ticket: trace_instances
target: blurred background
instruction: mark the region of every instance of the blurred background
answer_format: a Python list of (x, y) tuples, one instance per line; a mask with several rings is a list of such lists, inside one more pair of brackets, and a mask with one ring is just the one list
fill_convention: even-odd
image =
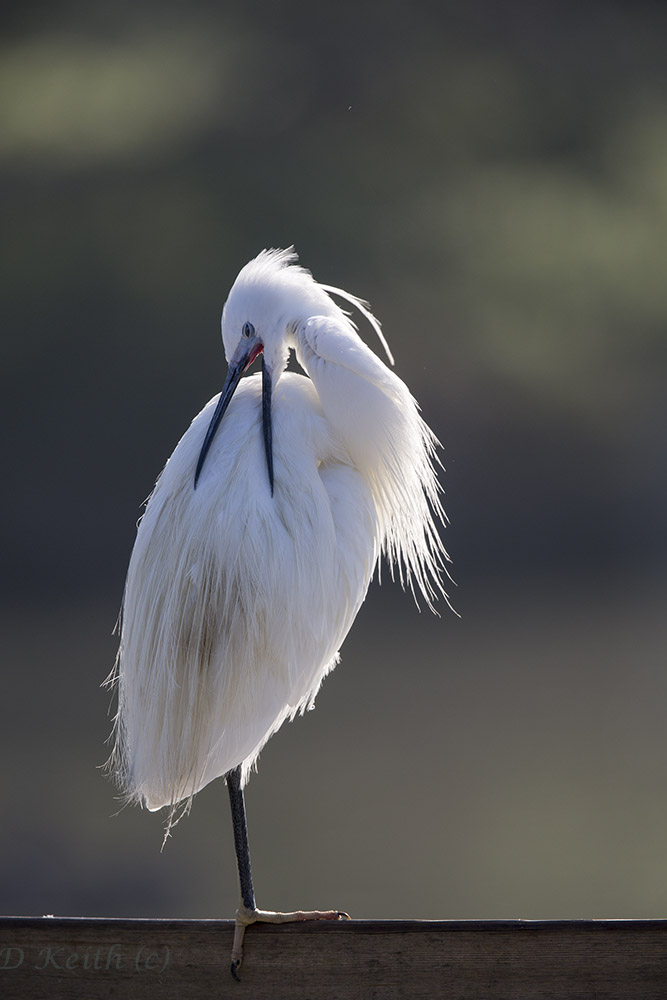
[(456, 616), (443, 604), (437, 619), (389, 584), (375, 585), (312, 714), (283, 729), (267, 746), (246, 794), (258, 901), (263, 907), (342, 907), (359, 917), (661, 917), (667, 914), (667, 700), (665, 373), (667, 354), (667, 8), (648, 2), (369, 2), (76, 2), (15, 4), (4, 16), (0, 45), (0, 115), (3, 439), (0, 754), (0, 912), (18, 914), (231, 917), (237, 902), (236, 873), (225, 786), (218, 780), (202, 792), (161, 853), (164, 816), (120, 807), (102, 770), (113, 709), (101, 684), (115, 660), (113, 629), (141, 504), (189, 420), (222, 385), (226, 368), (219, 336), (220, 309), (239, 268), (263, 247), (294, 245), (315, 277), (370, 299), (406, 379), (442, 443)]

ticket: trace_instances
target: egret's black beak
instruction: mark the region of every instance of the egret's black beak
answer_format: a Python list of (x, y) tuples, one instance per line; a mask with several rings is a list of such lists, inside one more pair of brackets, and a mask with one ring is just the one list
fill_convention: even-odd
[[(230, 361), (226, 379), (201, 447), (194, 478), (194, 488), (196, 488), (205, 460), (215, 434), (243, 374), (263, 350), (263, 346), (258, 337), (254, 337), (241, 343)], [(263, 359), (262, 411), (263, 425), (263, 434), (271, 495), (274, 487), (273, 472), (271, 407), (272, 382), (271, 374)]]
[(272, 397), (272, 376), (271, 371), (267, 365), (265, 355), (262, 355), (262, 413), (264, 445), (271, 496), (273, 496), (274, 490), (273, 452), (272, 445), (272, 417), (271, 413)]

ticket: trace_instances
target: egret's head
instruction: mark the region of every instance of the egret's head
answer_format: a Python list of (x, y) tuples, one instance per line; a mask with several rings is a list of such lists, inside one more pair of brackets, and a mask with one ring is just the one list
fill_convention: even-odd
[(271, 399), (273, 387), (285, 369), (290, 348), (294, 346), (294, 330), (312, 315), (322, 315), (337, 309), (323, 287), (317, 284), (310, 273), (296, 264), (297, 256), (293, 249), (263, 251), (241, 270), (230, 292), (222, 313), (222, 337), (229, 368), (225, 384), (202, 446), (195, 475), (195, 488), (211, 442), (241, 377), (261, 353), (263, 368), (263, 426), (269, 483), (273, 494), (273, 468), (271, 414)]
[(297, 253), (291, 248), (287, 250), (265, 250), (243, 267), (231, 289), (222, 313), (222, 334), (226, 357), (230, 362), (238, 347), (246, 322), (252, 325), (262, 345), (265, 362), (276, 381), (286, 367), (289, 350), (294, 344), (294, 329), (312, 316), (327, 314), (337, 308), (321, 285), (315, 281), (309, 272), (297, 264)]

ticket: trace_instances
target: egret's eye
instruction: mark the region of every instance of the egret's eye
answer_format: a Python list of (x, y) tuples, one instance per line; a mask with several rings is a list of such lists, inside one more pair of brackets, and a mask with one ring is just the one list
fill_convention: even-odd
[(242, 329), (242, 336), (249, 339), (255, 335), (255, 329), (252, 323), (248, 322), (244, 322)]

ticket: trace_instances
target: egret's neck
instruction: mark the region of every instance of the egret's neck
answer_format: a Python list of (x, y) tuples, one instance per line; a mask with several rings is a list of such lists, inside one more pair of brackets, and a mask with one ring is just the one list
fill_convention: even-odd
[(405, 386), (362, 341), (347, 320), (336, 317), (317, 316), (310, 318), (297, 328), (295, 335), (297, 359), (310, 377), (318, 394), (328, 423), (337, 443), (346, 450), (353, 464), (363, 473), (373, 476), (379, 465), (385, 467), (394, 449), (393, 436), (400, 432), (412, 407), (410, 394)]
[(311, 317), (297, 332), (297, 357), (311, 379), (319, 397), (334, 445), (367, 482), (374, 502), (380, 530), (380, 543), (391, 565), (397, 565), (400, 581), (419, 587), (430, 607), (437, 592), (443, 593), (440, 575), (446, 555), (434, 523), (434, 515), (443, 518), (434, 466), (436, 439), (421, 417), (416, 402), (405, 385), (360, 339), (345, 318)]

